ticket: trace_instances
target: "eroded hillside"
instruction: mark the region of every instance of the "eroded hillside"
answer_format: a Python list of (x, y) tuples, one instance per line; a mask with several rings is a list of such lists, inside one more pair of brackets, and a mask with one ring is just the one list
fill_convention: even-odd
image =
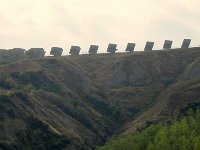
[(48, 58), (36, 60), (25, 60), (10, 64), (0, 66), (0, 148), (9, 149), (26, 149), (34, 148), (45, 149), (45, 146), (50, 143), (48, 149), (94, 149), (95, 146), (103, 144), (106, 140), (114, 134), (121, 132), (125, 134), (133, 131), (144, 126), (147, 122), (160, 121), (167, 121), (172, 116), (190, 103), (200, 103), (200, 48), (193, 48), (186, 50), (173, 50), (146, 52), (138, 52), (131, 54), (126, 53), (122, 54), (101, 54), (92, 56), (86, 55), (71, 57)]

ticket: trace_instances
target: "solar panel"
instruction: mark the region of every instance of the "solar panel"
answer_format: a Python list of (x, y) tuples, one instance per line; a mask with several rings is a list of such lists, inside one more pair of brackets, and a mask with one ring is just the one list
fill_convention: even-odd
[(133, 52), (135, 48), (135, 45), (137, 44), (133, 43), (128, 43), (125, 51)]
[(107, 52), (111, 53), (115, 53), (116, 50), (117, 52), (117, 44), (113, 44), (111, 43), (108, 45)]
[(173, 42), (174, 41), (166, 40), (165, 41), (163, 47), (163, 49), (171, 49)]
[(152, 51), (154, 44), (154, 42), (147, 41), (146, 45), (145, 46), (144, 51)]
[(89, 49), (89, 54), (97, 54), (97, 53), (99, 46), (95, 45), (91, 45)]
[(27, 51), (25, 51), (26, 56), (29, 58), (40, 58), (44, 57), (45, 53), (46, 53), (43, 48), (32, 48)]
[(70, 53), (72, 55), (79, 55), (81, 48), (78, 46), (71, 46), (69, 54)]
[(52, 47), (50, 53), (50, 55), (54, 55), (56, 57), (57, 56), (61, 56), (63, 51), (63, 49), (59, 47)]
[(191, 39), (184, 39), (182, 44), (181, 48), (189, 48), (191, 41)]

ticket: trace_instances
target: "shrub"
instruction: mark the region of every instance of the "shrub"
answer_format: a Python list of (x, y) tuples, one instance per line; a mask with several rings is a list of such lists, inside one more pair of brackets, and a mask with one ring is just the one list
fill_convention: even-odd
[(138, 131), (132, 134), (113, 140), (112, 140), (104, 146), (97, 149), (100, 150), (152, 150), (187, 150), (191, 149), (198, 150), (200, 149), (200, 110), (195, 111), (195, 114), (193, 111), (189, 110), (186, 117), (185, 115), (180, 121), (176, 120), (175, 120), (169, 125), (158, 124), (156, 125), (152, 125), (144, 130), (142, 131)]
[(0, 77), (0, 87), (5, 88), (3, 89), (8, 89), (8, 90), (12, 88), (16, 87), (16, 85), (14, 81), (7, 75), (3, 74), (1, 74)]
[(66, 147), (70, 144), (70, 140), (66, 136), (57, 134), (50, 130), (49, 126), (36, 118), (31, 117), (27, 119), (27, 124), (29, 125), (27, 129), (16, 133), (16, 136), (18, 140), (17, 143), (19, 144), (20, 142), (20, 145), (16, 145), (20, 148), (18, 149), (22, 149), (24, 145), (25, 147), (26, 145), (26, 149), (31, 149), (50, 150), (58, 150), (68, 148)]

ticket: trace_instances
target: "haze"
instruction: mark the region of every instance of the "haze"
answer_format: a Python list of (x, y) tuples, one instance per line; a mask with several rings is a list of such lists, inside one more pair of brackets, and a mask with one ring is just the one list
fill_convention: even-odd
[(0, 33), (1, 37), (0, 44), (0, 48), (7, 48), (20, 47), (28, 49), (32, 47), (41, 47), (45, 48), (48, 55), (49, 49), (53, 46), (59, 46), (65, 49), (65, 54), (68, 54), (71, 45), (79, 45), (82, 49), (82, 53), (87, 53), (90, 44), (96, 44), (100, 46), (100, 52), (105, 52), (109, 42), (116, 43), (118, 44), (119, 51), (124, 51), (125, 47), (128, 42), (136, 42), (136, 50), (142, 50), (147, 40), (154, 41), (155, 43), (155, 49), (161, 48), (165, 39), (173, 40), (174, 44), (173, 47), (180, 47), (181, 43), (184, 38), (192, 38), (192, 46), (198, 46), (200, 43), (200, 8), (199, 10), (200, 0), (164, 0), (142, 0), (138, 1), (134, 0), (0, 0), (1, 7), (0, 12)]

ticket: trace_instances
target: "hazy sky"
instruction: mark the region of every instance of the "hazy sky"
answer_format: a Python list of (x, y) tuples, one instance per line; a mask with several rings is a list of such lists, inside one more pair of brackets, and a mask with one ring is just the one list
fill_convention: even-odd
[(21, 47), (27, 49), (31, 47), (44, 47), (48, 53), (49, 49), (53, 46), (59, 46), (65, 49), (65, 54), (68, 53), (71, 45), (79, 45), (82, 49), (82, 53), (87, 53), (90, 44), (96, 44), (100, 46), (100, 51), (104, 53), (109, 42), (118, 44), (119, 50), (123, 52), (128, 42), (136, 42), (136, 50), (142, 50), (147, 40), (155, 41), (155, 48), (161, 48), (165, 39), (174, 40), (174, 47), (178, 47), (181, 45), (183, 38), (190, 38), (193, 40), (192, 45), (196, 46), (200, 44), (200, 0), (0, 0), (0, 33), (1, 37), (0, 42), (0, 48), (6, 48)]

